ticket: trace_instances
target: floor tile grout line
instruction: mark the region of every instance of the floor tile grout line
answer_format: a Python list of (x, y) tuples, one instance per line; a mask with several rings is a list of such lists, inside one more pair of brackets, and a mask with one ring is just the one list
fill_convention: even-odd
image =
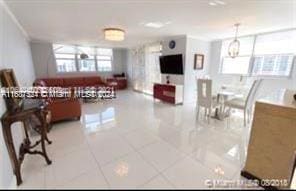
[(148, 183), (154, 178), (160, 174), (160, 171), (152, 164), (146, 159), (142, 156), (140, 152), (136, 149), (126, 140), (130, 146), (134, 149), (134, 152), (138, 154), (143, 160), (144, 161), (148, 164), (157, 172), (157, 174), (147, 181), (140, 185), (136, 186), (137, 188), (141, 186), (143, 186)]
[(96, 164), (105, 180), (109, 189), (111, 189), (111, 185), (105, 175), (103, 171), (101, 166), (97, 160), (90, 146), (88, 141), (87, 140), (88, 149), (89, 149), (92, 156), (95, 161)]
[[(71, 181), (85, 174), (87, 174), (87, 172), (91, 169), (86, 170), (86, 171), (79, 174), (67, 180), (60, 182), (60, 184), (58, 185), (54, 185), (55, 187), (60, 186), (61, 186), (66, 183)], [(90, 149), (89, 151), (92, 156)], [(76, 151), (74, 152), (79, 152), (77, 151)]]
[[(182, 160), (186, 159), (187, 158), (192, 159), (193, 161), (193, 162), (197, 163), (201, 165), (211, 172), (211, 171), (210, 167), (207, 166), (198, 161), (194, 160), (194, 158), (191, 157), (192, 152), (191, 154), (190, 152), (190, 154), (183, 151), (182, 151), (174, 146), (170, 143), (166, 141), (167, 140), (161, 138), (161, 139), (175, 149), (179, 152), (183, 154), (184, 156), (182, 157), (178, 160), (168, 167), (161, 171), (160, 172), (161, 174), (176, 164)], [(140, 152), (139, 154), (142, 156)], [(226, 178), (228, 177), (222, 176)], [(153, 163), (152, 165), (154, 166)]]
[(161, 172), (161, 176), (167, 181), (168, 181), (170, 185), (172, 185), (173, 188), (177, 189), (177, 187), (174, 183), (173, 185), (173, 182), (166, 177), (163, 173), (164, 172)]
[[(158, 173), (154, 178), (157, 176), (160, 175), (164, 176), (162, 172), (163, 172), (168, 169), (174, 165), (178, 162), (185, 158), (186, 156), (184, 155), (180, 152), (180, 154), (181, 154), (184, 156), (181, 157), (169, 166), (166, 168), (162, 170), (160, 170), (153, 164), (149, 161), (141, 154), (139, 150), (136, 150), (136, 152), (140, 155), (142, 159), (153, 167)], [(151, 181), (153, 178), (151, 178), (151, 179), (147, 181), (147, 182), (142, 185), (143, 186)], [(176, 188), (174, 184), (173, 184), (169, 181), (170, 184), (175, 188)], [(154, 144), (158, 143), (156, 142), (154, 143), (152, 144)], [(179, 152), (177, 149), (176, 150)], [(152, 145), (151, 143), (150, 145)]]
[[(187, 157), (202, 165), (208, 169), (211, 168), (206, 165), (202, 164), (202, 162), (192, 157), (192, 153), (187, 153), (189, 152), (184, 151), (184, 149), (181, 149), (172, 144), (161, 137), (155, 135), (153, 131), (149, 131), (148, 129), (147, 133), (153, 134), (161, 140), (165, 142), (169, 145), (175, 149), (179, 152), (183, 154), (183, 156), (181, 160)], [(134, 147), (131, 145), (130, 145), (132, 148), (134, 150), (124, 155), (120, 156), (113, 160), (118, 160), (118, 159), (126, 156), (129, 155), (134, 152), (138, 153), (144, 160), (145, 161), (153, 166), (155, 166), (152, 164), (143, 157), (139, 151), (141, 149), (152, 144), (157, 143), (155, 142), (148, 144), (138, 148)], [(102, 166), (97, 160), (94, 154), (92, 148), (91, 150), (90, 144), (91, 143), (87, 142), (87, 146), (91, 153), (93, 158), (95, 159), (96, 164), (100, 170), (101, 171), (101, 167), (110, 163), (114, 161), (112, 160)], [(125, 134), (137, 131), (144, 128), (133, 129), (127, 132), (123, 133), (119, 133), (118, 132), (119, 136), (123, 137)], [(160, 171), (156, 169), (157, 172), (161, 172), (159, 174), (154, 177), (154, 178), (159, 175), (161, 175), (167, 180), (168, 180), (166, 176), (163, 173), (164, 171), (173, 166), (173, 163), (171, 166), (164, 170)], [(179, 130), (181, 131), (179, 132), (183, 132), (187, 130), (188, 129), (183, 128)], [(211, 130), (219, 132), (217, 130), (219, 129), (215, 128), (214, 128)], [(106, 183), (109, 184), (108, 180), (106, 180)], [(103, 172), (102, 172), (103, 176), (105, 176)], [(147, 101), (147, 103), (151, 103), (149, 102)], [(206, 126), (205, 128), (207, 128)], [(75, 152), (74, 150), (73, 152)], [(220, 125), (219, 126), (220, 128)]]

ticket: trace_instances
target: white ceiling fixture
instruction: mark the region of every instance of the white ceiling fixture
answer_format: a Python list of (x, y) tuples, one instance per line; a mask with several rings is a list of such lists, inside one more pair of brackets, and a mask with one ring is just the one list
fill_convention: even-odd
[(169, 21), (164, 23), (160, 22), (152, 22), (144, 23), (144, 26), (152, 28), (156, 28), (156, 29), (164, 27), (166, 25), (171, 24), (171, 22)]
[(231, 58), (234, 58), (238, 56), (239, 55), (240, 47), (240, 42), (237, 38), (238, 32), (238, 28), (240, 25), (241, 24), (237, 23), (234, 25), (236, 29), (235, 36), (234, 40), (229, 44), (228, 53)]
[(156, 28), (160, 28), (164, 26), (164, 24), (160, 22), (148, 22), (150, 23), (146, 23), (145, 26), (147, 27)]
[(215, 0), (215, 3), (222, 5), (223, 5), (227, 4), (223, 1), (219, 0)]
[(209, 5), (213, 6), (222, 5), (226, 5), (226, 2), (225, 2), (221, 0), (213, 0), (215, 1), (211, 1), (210, 0)]
[(218, 5), (214, 2), (209, 2), (209, 5), (213, 6), (217, 6)]
[(114, 41), (123, 41), (125, 38), (125, 31), (121, 29), (117, 28), (107, 28), (105, 29), (104, 30), (105, 40)]

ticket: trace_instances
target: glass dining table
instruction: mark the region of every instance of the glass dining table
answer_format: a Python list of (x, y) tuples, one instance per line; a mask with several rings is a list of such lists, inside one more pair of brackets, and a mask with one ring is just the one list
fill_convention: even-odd
[(240, 98), (244, 97), (243, 93), (239, 92), (241, 91), (228, 90), (224, 88), (223, 88), (217, 92), (217, 102), (219, 103), (219, 107), (216, 108), (214, 116), (211, 116), (214, 118), (219, 120), (223, 120), (228, 117), (229, 117), (230, 113), (230, 108), (225, 108), (225, 101), (230, 100), (234, 98)]

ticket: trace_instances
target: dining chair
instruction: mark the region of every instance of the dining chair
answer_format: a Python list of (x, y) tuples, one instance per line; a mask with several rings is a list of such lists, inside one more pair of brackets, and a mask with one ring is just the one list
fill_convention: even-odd
[(250, 89), (246, 98), (247, 99), (241, 98), (234, 98), (225, 102), (225, 107), (227, 107), (231, 110), (232, 109), (236, 109), (243, 110), (244, 114), (244, 125), (245, 127), (248, 121), (249, 123), (254, 103), (258, 93), (258, 90), (262, 82), (262, 80), (260, 79), (254, 81)]
[(208, 79), (197, 79), (197, 119), (199, 118), (200, 110), (200, 109), (202, 106), (205, 110), (205, 116), (208, 117), (208, 121), (209, 123), (211, 113), (213, 108), (217, 108), (219, 105), (217, 101), (217, 97), (212, 95), (212, 80)]

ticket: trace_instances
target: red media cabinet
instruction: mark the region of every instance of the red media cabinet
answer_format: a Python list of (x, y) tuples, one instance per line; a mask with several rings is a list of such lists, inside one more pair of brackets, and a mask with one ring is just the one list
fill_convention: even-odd
[(162, 101), (174, 104), (182, 104), (183, 102), (183, 87), (182, 85), (164, 84), (159, 84), (155, 83), (153, 89), (153, 97), (156, 99), (162, 100)]

